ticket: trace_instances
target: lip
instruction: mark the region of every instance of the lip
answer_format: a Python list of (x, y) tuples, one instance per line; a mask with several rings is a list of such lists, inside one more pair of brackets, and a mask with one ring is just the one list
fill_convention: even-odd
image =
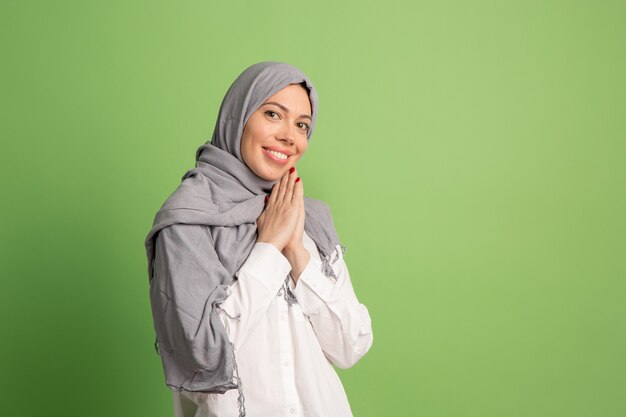
[(289, 161), (289, 154), (283, 151), (279, 150), (275, 148), (267, 147), (268, 149), (279, 152), (285, 153), (288, 157), (284, 159), (280, 159), (277, 157), (273, 155), (264, 148), (266, 147), (262, 147), (262, 149), (265, 155), (269, 158), (276, 163), (281, 164), (283, 165), (288, 163)]
[(263, 148), (282, 153), (288, 156), (288, 157), (294, 154), (293, 153), (293, 152), (275, 147), (269, 146), (263, 146)]

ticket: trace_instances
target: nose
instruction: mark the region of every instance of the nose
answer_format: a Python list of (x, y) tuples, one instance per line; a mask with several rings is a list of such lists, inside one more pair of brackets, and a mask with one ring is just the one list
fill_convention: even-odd
[(279, 140), (284, 142), (290, 146), (294, 144), (295, 140), (295, 126), (290, 125), (292, 124), (285, 123), (284, 127), (277, 138)]

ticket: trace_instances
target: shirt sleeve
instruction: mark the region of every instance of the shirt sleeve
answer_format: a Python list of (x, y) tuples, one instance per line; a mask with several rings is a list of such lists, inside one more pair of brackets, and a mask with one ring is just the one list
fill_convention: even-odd
[(303, 312), (308, 318), (312, 325), (318, 340), (327, 358), (336, 366), (344, 369), (352, 366), (367, 353), (373, 342), (373, 336), (370, 317), (367, 307), (357, 299), (350, 279), (349, 272), (339, 245), (332, 256), (337, 258), (330, 264), (337, 276), (336, 280), (323, 274), (322, 269), (322, 262), (314, 242), (305, 234), (305, 245), (310, 255), (310, 260), (300, 276), (295, 286), (291, 279), (288, 284), (296, 297)]
[(286, 279), (291, 269), (291, 265), (285, 256), (273, 244), (262, 242), (256, 242), (253, 247), (247, 259), (236, 273), (237, 279), (228, 290), (228, 297), (221, 304), (221, 311), (226, 314), (220, 315), (236, 353), (257, 325)]

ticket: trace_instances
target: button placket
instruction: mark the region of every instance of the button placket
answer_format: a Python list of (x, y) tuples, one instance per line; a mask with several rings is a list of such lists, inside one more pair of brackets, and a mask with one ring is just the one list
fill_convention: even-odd
[[(279, 350), (280, 356), (279, 369), (283, 385), (283, 394), (285, 399), (294, 399), (298, 397), (296, 389), (294, 369), (293, 368), (294, 358), (293, 347), (291, 346), (290, 337), (291, 333), (290, 328), (290, 320), (288, 320), (289, 308), (285, 299), (278, 302), (278, 310)], [(285, 409), (289, 415), (296, 415), (297, 408), (295, 403), (290, 401), (285, 404)], [(281, 290), (284, 292), (284, 288)]]

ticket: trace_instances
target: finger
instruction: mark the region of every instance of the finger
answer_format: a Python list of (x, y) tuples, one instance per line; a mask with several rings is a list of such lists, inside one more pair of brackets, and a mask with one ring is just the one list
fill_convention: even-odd
[(288, 172), (284, 174), (279, 181), (280, 185), (278, 190), (277, 193), (277, 201), (282, 202), (285, 200), (285, 196), (288, 183), (289, 175), (289, 171), (286, 171)]
[(277, 200), (277, 198), (280, 186), (280, 181), (277, 181), (272, 187), (268, 202), (269, 203), (273, 205)]
[(305, 215), (305, 205), (303, 200), (304, 199), (300, 200), (300, 214), (302, 225), (304, 225)]
[(304, 201), (301, 205), (301, 216), (300, 220), (301, 230), (304, 230), (304, 226), (306, 221), (306, 213)]
[(293, 171), (290, 171), (290, 174), (287, 183), (287, 187), (285, 191), (285, 199), (288, 201), (293, 202), (293, 198), (294, 186), (297, 178), (298, 178), (296, 170), (294, 166)]
[(298, 176), (294, 181), (294, 186), (292, 201), (295, 204), (300, 204), (304, 205), (303, 200), (304, 194), (302, 181)]

